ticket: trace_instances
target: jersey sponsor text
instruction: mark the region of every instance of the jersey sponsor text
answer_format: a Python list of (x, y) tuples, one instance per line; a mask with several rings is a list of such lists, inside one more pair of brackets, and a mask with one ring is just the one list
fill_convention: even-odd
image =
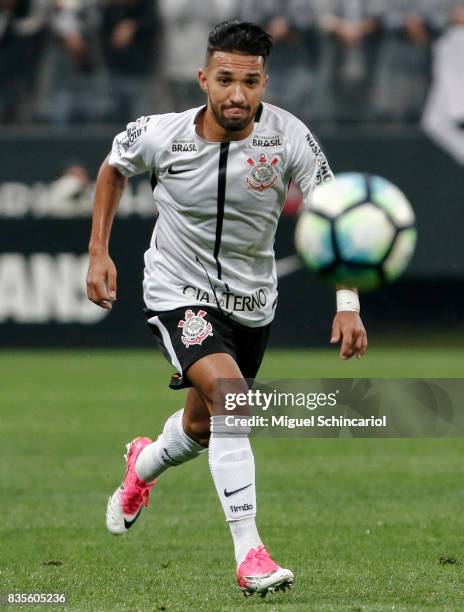
[(265, 148), (266, 147), (273, 147), (282, 146), (282, 141), (280, 135), (265, 136), (257, 135), (252, 139), (252, 146)]
[[(268, 303), (266, 292), (262, 289), (260, 289), (249, 295), (241, 295), (228, 291), (217, 293), (218, 305), (228, 311), (241, 312), (247, 311), (251, 312), (265, 308)], [(212, 305), (216, 304), (216, 297), (203, 289), (195, 287), (191, 285), (186, 285), (183, 289), (183, 294), (197, 301), (204, 302)]]
[(197, 152), (198, 150), (197, 146), (194, 140), (190, 139), (182, 139), (178, 140), (174, 140), (171, 145), (171, 153), (186, 152)]

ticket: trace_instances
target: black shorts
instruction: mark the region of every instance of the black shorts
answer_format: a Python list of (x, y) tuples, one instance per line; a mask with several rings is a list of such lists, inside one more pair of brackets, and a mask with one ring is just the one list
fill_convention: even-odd
[(174, 389), (191, 387), (187, 372), (191, 365), (204, 356), (215, 353), (229, 353), (237, 363), (244, 378), (254, 380), (261, 364), (267, 343), (271, 325), (252, 328), (233, 321), (214, 308), (197, 306), (187, 306), (170, 311), (156, 312), (146, 309), (144, 310), (148, 325), (154, 334), (166, 358), (176, 369), (169, 386)]

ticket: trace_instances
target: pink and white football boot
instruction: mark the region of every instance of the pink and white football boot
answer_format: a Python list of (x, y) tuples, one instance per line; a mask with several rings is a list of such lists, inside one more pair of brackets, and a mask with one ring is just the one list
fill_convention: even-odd
[(124, 456), (126, 463), (126, 472), (122, 483), (109, 499), (106, 514), (106, 525), (108, 530), (115, 535), (120, 535), (127, 532), (139, 516), (143, 506), (148, 507), (149, 503), (149, 497), (151, 489), (155, 483), (155, 481), (148, 483), (138, 478), (135, 469), (136, 460), (143, 448), (153, 441), (146, 437), (137, 437), (126, 445), (127, 452)]
[(245, 559), (237, 569), (237, 582), (239, 587), (243, 592), (246, 597), (256, 593), (262, 597), (265, 597), (268, 592), (285, 591), (293, 586), (294, 575), (290, 570), (282, 568), (275, 563), (263, 546), (258, 546), (257, 549), (250, 549)]

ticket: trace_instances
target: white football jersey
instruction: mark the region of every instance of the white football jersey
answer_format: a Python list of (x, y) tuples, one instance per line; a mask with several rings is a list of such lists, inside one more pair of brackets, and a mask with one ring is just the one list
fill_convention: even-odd
[(245, 139), (227, 142), (209, 142), (197, 135), (196, 124), (203, 107), (182, 112), (142, 117), (115, 137), (109, 163), (127, 177), (147, 171), (152, 173), (153, 194), (159, 214), (153, 233), (150, 246), (145, 255), (144, 298), (147, 307), (154, 311), (165, 311), (189, 305), (206, 305), (217, 308), (235, 321), (251, 327), (265, 326), (273, 319), (277, 298), (277, 278), (273, 246), (278, 220), (285, 202), (290, 179), (294, 179), (306, 198), (315, 185), (331, 178), (332, 174), (324, 155), (306, 126), (290, 113), (264, 102), (256, 114), (253, 132)]

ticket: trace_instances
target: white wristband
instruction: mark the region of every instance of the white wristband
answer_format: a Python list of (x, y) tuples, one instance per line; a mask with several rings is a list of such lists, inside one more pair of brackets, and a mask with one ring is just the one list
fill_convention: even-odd
[(349, 311), (360, 312), (360, 303), (358, 294), (356, 292), (349, 290), (339, 290), (336, 292), (337, 308), (337, 312), (344, 311)]

